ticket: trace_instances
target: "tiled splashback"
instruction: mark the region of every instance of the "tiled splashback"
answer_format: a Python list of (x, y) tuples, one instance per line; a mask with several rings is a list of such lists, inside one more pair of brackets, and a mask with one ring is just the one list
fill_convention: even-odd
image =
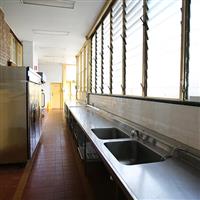
[(140, 100), (115, 97), (108, 96), (94, 95), (91, 94), (89, 98), (89, 104), (109, 112), (138, 124), (167, 136), (176, 140), (199, 150), (200, 150), (200, 107), (191, 106), (183, 105), (179, 105)]

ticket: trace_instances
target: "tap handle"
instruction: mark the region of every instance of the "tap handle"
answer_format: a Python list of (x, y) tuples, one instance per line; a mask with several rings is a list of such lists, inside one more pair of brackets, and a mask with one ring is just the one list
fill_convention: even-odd
[(133, 137), (137, 137), (138, 139), (139, 135), (139, 131), (134, 129), (132, 130), (131, 131), (131, 136)]

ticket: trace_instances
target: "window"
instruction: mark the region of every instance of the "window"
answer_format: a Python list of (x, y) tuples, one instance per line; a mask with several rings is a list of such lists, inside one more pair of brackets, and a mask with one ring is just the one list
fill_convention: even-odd
[(79, 91), (80, 84), (79, 79), (79, 75), (80, 71), (79, 73), (80, 67), (79, 69), (80, 63), (80, 56), (78, 56), (80, 55), (76, 56), (76, 88), (78, 93)]
[(142, 60), (143, 38), (143, 26), (141, 18), (143, 14), (143, 1), (139, 0), (126, 0), (126, 4), (125, 9), (126, 15), (126, 94), (129, 95), (136, 95), (141, 96), (142, 94), (142, 89), (141, 85), (142, 81)]
[(181, 31), (181, 12), (182, 0), (148, 0), (148, 6), (149, 10), (148, 11), (148, 39), (149, 37), (148, 46), (148, 88), (147, 92), (148, 96), (155, 97), (175, 98), (179, 98), (180, 76), (180, 65)]
[(88, 70), (89, 66), (88, 62), (89, 56), (88, 57), (89, 53), (89, 45), (87, 44), (85, 48), (85, 64), (84, 71), (85, 69), (84, 74), (85, 78), (84, 76), (85, 80), (85, 91), (87, 91), (88, 79)]
[(96, 77), (97, 79), (97, 83), (96, 90), (97, 88), (97, 93), (103, 93), (101, 92), (102, 90), (101, 81), (102, 81), (101, 77), (102, 73), (101, 74), (102, 69), (101, 71), (102, 67), (102, 27), (101, 24), (97, 30), (97, 73)]
[(81, 55), (81, 80), (82, 84), (81, 82), (82, 90), (83, 92), (85, 88), (85, 79), (84, 75), (85, 69), (85, 58), (84, 53), (85, 55), (84, 49), (86, 48), (83, 48)]
[(14, 38), (13, 34), (10, 33), (10, 58), (12, 62), (16, 64), (17, 59), (16, 56), (17, 56), (16, 51), (16, 42), (17, 44), (15, 37)]
[(191, 9), (190, 28), (190, 51), (189, 70), (189, 90), (188, 92), (189, 96), (189, 100), (196, 101), (200, 101), (200, 68), (199, 63), (200, 63), (199, 59), (200, 45), (200, 26), (199, 21), (200, 15), (199, 11), (200, 7), (200, 1), (198, 0), (192, 0), (191, 2), (191, 6), (190, 11)]
[(96, 92), (95, 86), (96, 87), (95, 83), (95, 79), (96, 71), (95, 73), (96, 67), (96, 34), (95, 34), (92, 39), (92, 64), (91, 71), (92, 75), (91, 86), (91, 92), (94, 93)]
[(112, 33), (113, 49), (113, 57), (112, 76), (112, 89), (113, 87), (112, 93), (115, 94), (122, 94), (122, 13), (123, 9), (122, 8), (122, 1), (120, 0), (118, 0), (114, 5), (112, 9), (112, 23), (113, 29)]
[(104, 20), (103, 23), (103, 55), (104, 60), (103, 61), (103, 93), (105, 94), (109, 94), (110, 92), (110, 12)]

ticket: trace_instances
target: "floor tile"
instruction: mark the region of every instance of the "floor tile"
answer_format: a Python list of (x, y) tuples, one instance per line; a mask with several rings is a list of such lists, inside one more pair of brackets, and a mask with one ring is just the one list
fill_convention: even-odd
[(72, 151), (71, 140), (67, 136), (64, 123), (62, 111), (52, 111), (48, 114), (48, 118), (44, 126), (43, 135), (41, 139), (41, 144), (38, 150), (37, 156), (35, 159), (32, 171), (24, 191), (23, 199), (26, 200), (41, 200), (39, 199), (58, 200), (66, 199), (73, 200), (84, 200), (88, 199), (86, 192), (82, 186), (82, 180), (81, 182), (73, 150)]

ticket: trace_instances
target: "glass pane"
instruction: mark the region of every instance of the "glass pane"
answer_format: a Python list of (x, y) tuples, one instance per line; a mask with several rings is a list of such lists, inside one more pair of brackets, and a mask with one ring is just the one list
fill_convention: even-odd
[(82, 63), (81, 58), (82, 58), (82, 54), (80, 52), (79, 59), (79, 71), (78, 75), (79, 83), (79, 91), (81, 91), (81, 86), (82, 88), (81, 83), (82, 83), (81, 80), (81, 67)]
[(77, 91), (80, 91), (80, 80), (78, 79), (80, 79), (79, 75), (80, 71), (80, 55), (76, 57), (77, 61), (76, 59), (76, 70), (77, 68), (76, 75), (76, 79)]
[(81, 72), (82, 88), (82, 91), (84, 91), (84, 85), (85, 79), (84, 74), (85, 62), (83, 61), (85, 61), (84, 57), (85, 59), (84, 54), (84, 49), (81, 54), (82, 56), (82, 66), (81, 69), (82, 67)]
[(110, 48), (109, 50), (110, 44), (110, 14), (108, 14), (103, 23), (103, 53), (104, 57), (103, 68), (103, 93), (105, 94), (109, 94), (110, 92), (109, 88), (110, 86)]
[(101, 24), (97, 30), (97, 78), (96, 76), (97, 80), (97, 93), (101, 93), (101, 66), (102, 68), (101, 64), (102, 60), (101, 58), (102, 52), (101, 53), (102, 49), (102, 27)]
[(112, 68), (113, 66), (112, 77), (113, 75), (112, 84), (113, 84), (112, 87), (113, 88), (112, 93), (115, 94), (122, 94), (122, 87), (121, 89), (122, 83), (122, 40), (121, 36), (122, 32), (122, 1), (118, 0), (114, 5), (112, 9), (113, 9), (112, 15), (113, 19), (112, 18), (113, 24), (113, 64)]
[(84, 84), (85, 88), (85, 91), (87, 91), (87, 83), (88, 79), (87, 81), (88, 77), (87, 72), (88, 74), (87, 70), (89, 66), (88, 63), (88, 52), (89, 54), (88, 44), (85, 48), (85, 66), (84, 70), (85, 80), (85, 86)]
[(149, 20), (148, 25), (149, 29), (148, 34), (149, 39), (148, 44), (149, 49), (148, 50), (148, 96), (156, 97), (179, 98), (180, 74), (180, 65), (181, 31), (181, 14), (182, 0), (148, 0), (148, 7), (149, 8), (148, 15)]
[(92, 82), (91, 86), (92, 88), (91, 89), (92, 93), (95, 93), (95, 70), (96, 64), (95, 66), (96, 54), (96, 45), (95, 34), (92, 39), (92, 65), (91, 69), (92, 77), (91, 84)]
[(190, 29), (190, 52), (189, 71), (189, 100), (194, 101), (200, 101), (200, 77), (199, 79), (200, 73), (199, 61), (200, 43), (200, 22), (199, 24), (200, 14), (199, 10), (200, 8), (200, 1), (198, 0), (192, 0), (191, 3), (191, 10)]
[(140, 18), (143, 14), (143, 1), (139, 0), (131, 1), (133, 0), (126, 0), (126, 10), (125, 8), (126, 16), (126, 47), (126, 94), (129, 95), (136, 95), (141, 96), (142, 94), (142, 89), (141, 85), (142, 81), (142, 60), (143, 38), (143, 26), (142, 22)]

